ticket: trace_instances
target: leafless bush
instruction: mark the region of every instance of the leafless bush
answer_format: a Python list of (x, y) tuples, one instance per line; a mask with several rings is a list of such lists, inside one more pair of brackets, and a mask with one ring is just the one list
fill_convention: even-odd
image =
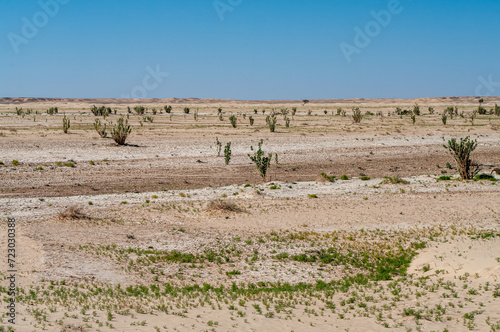
[(82, 212), (78, 207), (74, 206), (70, 206), (65, 210), (60, 212), (58, 216), (59, 219), (68, 220), (90, 219), (87, 215)]

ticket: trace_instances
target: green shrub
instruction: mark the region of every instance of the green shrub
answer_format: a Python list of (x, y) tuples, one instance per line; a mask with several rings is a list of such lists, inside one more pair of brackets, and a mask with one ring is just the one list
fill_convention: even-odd
[(360, 123), (362, 119), (362, 114), (359, 108), (357, 107), (352, 109), (353, 113), (352, 118), (355, 124), (356, 123)]
[(12, 165), (17, 166), (21, 163), (20, 162), (16, 160), (13, 160), (12, 163)]
[(394, 184), (409, 184), (409, 181), (403, 179), (399, 176), (389, 177), (385, 176), (387, 177), (384, 177), (384, 181), (381, 183), (385, 184), (389, 183)]
[(58, 107), (52, 107), (46, 111), (48, 113), (46, 114), (53, 115), (58, 113)]
[(273, 112), (272, 114), (267, 116), (266, 119), (266, 123), (268, 124), (270, 131), (271, 132), (275, 132), (276, 125), (277, 121), (277, 118), (275, 114)]
[(147, 109), (143, 106), (136, 106), (135, 105), (134, 110), (138, 115), (144, 115), (146, 113)]
[(249, 120), (250, 126), (253, 126), (254, 122), (254, 118), (251, 116), (249, 116)]
[(459, 173), (462, 179), (471, 179), (480, 172), (479, 166), (472, 160), (470, 155), (474, 151), (477, 146), (477, 140), (470, 140), (469, 136), (465, 137), (466, 138), (461, 138), (459, 143), (454, 137), (448, 141), (447, 145), (442, 146), (452, 155), (456, 162)]
[(102, 125), (99, 119), (95, 119), (94, 126), (93, 124), (95, 131), (99, 134), (101, 138), (105, 138), (107, 135), (106, 128), (106, 124)]
[(70, 120), (64, 115), (62, 122), (63, 120), (63, 131), (66, 135), (67, 134), (70, 127)]
[[(265, 180), (266, 175), (269, 168), (271, 164), (273, 154), (268, 154), (268, 156), (264, 156), (264, 153), (262, 149), (263, 140), (261, 139), (259, 143), (258, 144), (258, 150), (254, 152), (253, 156), (249, 154), (248, 155), (252, 162), (256, 165), (263, 180)], [(253, 146), (251, 146), (251, 151), (254, 151)]]
[(96, 116), (103, 116), (105, 117), (112, 113), (112, 111), (110, 107), (106, 108), (105, 106), (97, 107), (94, 105), (90, 108), (91, 112), (92, 113)]
[(117, 123), (114, 127), (111, 132), (111, 136), (115, 142), (119, 145), (124, 145), (126, 140), (132, 129), (131, 128), (129, 124), (128, 126), (128, 120), (126, 120), (122, 117), (118, 119)]
[(164, 109), (166, 113), (171, 113), (172, 109), (172, 106), (168, 105), (166, 105), (165, 104)]
[(366, 176), (362, 176), (359, 178), (363, 181), (366, 181), (372, 179), (370, 177)]
[(185, 114), (189, 114), (190, 110), (188, 107), (185, 107), (183, 111), (184, 111)]
[(451, 176), (442, 176), (437, 179), (438, 183), (440, 181), (447, 181), (451, 180)]
[(497, 181), (497, 180), (493, 175), (487, 174), (478, 174), (474, 177), (474, 181), (483, 180)]
[(345, 175), (343, 175), (339, 178), (342, 180), (349, 180), (348, 176), (344, 174)]
[(229, 118), (231, 124), (233, 128), (236, 128), (237, 126), (237, 117), (235, 115), (231, 115)]
[(447, 114), (445, 113), (443, 113), (441, 119), (443, 124), (446, 125), (447, 121)]
[(334, 175), (330, 176), (323, 172), (320, 174), (326, 181), (331, 182), (335, 182), (336, 178)]
[(231, 142), (228, 142), (225, 147), (224, 152), (225, 159), (225, 163), (227, 166), (230, 162), (231, 156), (231, 151), (230, 146), (231, 148)]

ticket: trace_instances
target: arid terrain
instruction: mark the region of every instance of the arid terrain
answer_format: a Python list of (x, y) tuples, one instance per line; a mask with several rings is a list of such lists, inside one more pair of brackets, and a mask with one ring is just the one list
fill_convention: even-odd
[[(487, 114), (477, 114), (478, 98), (374, 99), (290, 101), (250, 101), (186, 99), (149, 100), (0, 98), (0, 211), (4, 219), (0, 239), (3, 306), (0, 312), (0, 330), (38, 331), (500, 331), (500, 183), (500, 175), (463, 181), (459, 178), (454, 159), (443, 146), (451, 139), (469, 136), (478, 143), (472, 157), (486, 175), (500, 165), (500, 116), (494, 113), (500, 98), (483, 98)], [(15, 218), (16, 268), (16, 325), (8, 323), (8, 218)], [(270, 170), (263, 179), (252, 159), (261, 140), (265, 156), (272, 153)], [(110, 135), (121, 116), (132, 128), (125, 145), (117, 145)], [(104, 117), (91, 114), (92, 105), (109, 107), (112, 113)], [(278, 124), (272, 133), (265, 118), (274, 113)], [(102, 139), (94, 127), (97, 118), (108, 135)], [(354, 123), (352, 113), (357, 106), (363, 116), (360, 123)], [(63, 117), (71, 121), (68, 133), (63, 133)], [(231, 151), (228, 165), (224, 153), (227, 142)], [(145, 106), (144, 114), (137, 114), (136, 106)], [(47, 114), (51, 107), (58, 107), (57, 113)]]

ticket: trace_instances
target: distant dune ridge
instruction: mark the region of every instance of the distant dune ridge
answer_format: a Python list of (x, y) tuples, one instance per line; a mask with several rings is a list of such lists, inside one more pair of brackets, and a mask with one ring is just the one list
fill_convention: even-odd
[[(68, 104), (74, 104), (78, 103), (85, 104), (180, 104), (226, 104), (228, 103), (235, 104), (303, 104), (302, 100), (244, 100), (222, 99), (208, 98), (210, 99), (190, 98), (173, 98), (161, 99), (155, 98), (147, 99), (91, 98), (44, 98), (22, 97), (6, 97), (0, 99), (0, 104), (15, 104), (13, 105), (39, 103), (53, 104), (57, 103)], [(386, 105), (409, 104), (417, 103), (426, 105), (429, 104), (477, 104), (480, 97), (437, 97), (433, 98), (397, 99), (382, 98), (372, 99), (359, 98), (347, 99), (311, 99), (308, 104), (365, 104), (378, 105), (382, 104)], [(500, 103), (500, 97), (483, 97), (485, 103)]]

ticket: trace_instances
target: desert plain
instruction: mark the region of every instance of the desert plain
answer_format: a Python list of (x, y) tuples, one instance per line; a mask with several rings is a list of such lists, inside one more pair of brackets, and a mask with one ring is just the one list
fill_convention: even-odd
[[(494, 113), (500, 98), (483, 98), (487, 114), (477, 114), (478, 98), (449, 97), (412, 99), (369, 99), (290, 101), (247, 101), (204, 99), (168, 99), (160, 100), (0, 98), (0, 210), (3, 219), (0, 236), (2, 301), (0, 331), (446, 331), (500, 331), (500, 189), (499, 176), (460, 180), (454, 159), (443, 146), (451, 139), (468, 137), (478, 141), (472, 156), (484, 175), (500, 165), (500, 117)], [(16, 315), (14, 325), (9, 322), (8, 218), (15, 218)], [(117, 145), (109, 135), (121, 116), (132, 128), (125, 145)], [(272, 154), (270, 167), (264, 179), (252, 159), (261, 141), (265, 155)], [(112, 113), (105, 117), (91, 114), (92, 105), (109, 107)], [(272, 133), (265, 118), (275, 113), (277, 125)], [(97, 118), (108, 135), (102, 138), (94, 128)], [(353, 122), (353, 107), (363, 114), (360, 124)], [(68, 133), (63, 132), (63, 117), (71, 121)], [(223, 151), (230, 142), (228, 165)], [(144, 115), (134, 111), (136, 106), (144, 106)], [(59, 109), (54, 115), (46, 113), (52, 106)], [(451, 106), (455, 113), (442, 118)], [(411, 118), (417, 104), (419, 114)]]

